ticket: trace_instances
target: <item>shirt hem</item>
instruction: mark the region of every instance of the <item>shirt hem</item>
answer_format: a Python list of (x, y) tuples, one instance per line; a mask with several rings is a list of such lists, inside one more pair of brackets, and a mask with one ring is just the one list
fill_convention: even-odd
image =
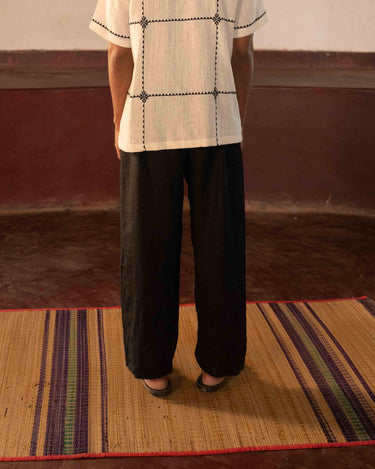
[(262, 26), (266, 23), (268, 22), (268, 16), (266, 11), (261, 17), (252, 24), (246, 27), (235, 29), (234, 31), (233, 38), (238, 38), (253, 34), (256, 31)]
[[(208, 138), (210, 139), (187, 140), (176, 141), (158, 142), (146, 143), (144, 148), (144, 144), (131, 144), (118, 140), (118, 146), (122, 151), (127, 152), (141, 152), (146, 150), (147, 151), (152, 151), (168, 149), (186, 148), (199, 147), (216, 146), (217, 144), (216, 138)], [(235, 136), (231, 136), (221, 137), (219, 140), (219, 145), (223, 145), (233, 143), (237, 143), (242, 142), (242, 135)]]
[(101, 25), (95, 22), (94, 19), (91, 19), (89, 25), (89, 29), (96, 33), (107, 41), (126, 48), (131, 48), (131, 39), (129, 38), (123, 37), (119, 37), (107, 29), (106, 29), (104, 25)]

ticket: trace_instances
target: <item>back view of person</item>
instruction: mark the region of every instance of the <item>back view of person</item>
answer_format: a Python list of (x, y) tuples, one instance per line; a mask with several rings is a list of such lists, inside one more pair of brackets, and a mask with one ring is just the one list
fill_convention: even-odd
[(173, 370), (173, 360), (178, 338), (180, 261), (182, 226), (183, 180), (187, 181), (191, 220), (191, 236), (194, 252), (195, 274), (195, 301), (198, 323), (195, 357), (202, 370), (196, 384), (201, 391), (212, 392), (222, 387), (227, 376), (239, 374), (244, 367), (246, 351), (245, 219), (242, 149), (244, 121), (253, 68), (253, 33), (268, 21), (262, 0), (99, 0), (88, 27), (108, 41), (108, 71), (114, 114), (116, 156), (120, 159), (121, 303), (126, 364), (136, 379), (141, 379), (147, 390), (157, 397), (171, 392), (171, 383), (167, 377)]

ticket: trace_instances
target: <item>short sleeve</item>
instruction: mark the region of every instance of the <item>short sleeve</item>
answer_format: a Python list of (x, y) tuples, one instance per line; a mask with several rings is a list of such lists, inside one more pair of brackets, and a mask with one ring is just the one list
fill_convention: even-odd
[(101, 36), (108, 41), (120, 46), (127, 47), (131, 47), (129, 19), (129, 6), (130, 0), (98, 0), (93, 16), (89, 24), (89, 29), (90, 29)]
[(238, 0), (235, 22), (234, 27), (234, 32), (233, 37), (237, 38), (249, 35), (253, 33), (257, 30), (268, 21), (267, 14), (264, 5), (263, 0)]

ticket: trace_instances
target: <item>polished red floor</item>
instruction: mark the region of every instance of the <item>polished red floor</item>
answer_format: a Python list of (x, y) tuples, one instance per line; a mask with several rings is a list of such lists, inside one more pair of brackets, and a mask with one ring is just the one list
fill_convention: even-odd
[[(0, 215), (0, 285), (0, 309), (111, 306), (120, 306), (119, 263), (119, 215), (117, 210), (89, 211), (62, 210), (58, 212), (47, 212)], [(247, 212), (247, 301), (264, 301), (347, 298), (367, 295), (375, 299), (375, 218), (329, 214), (271, 213)], [(17, 462), (1, 462), (1, 468), (29, 467), (34, 468), (97, 468), (202, 468), (226, 468), (232, 467), (260, 469), (289, 468), (339, 468), (375, 468), (375, 445), (340, 448), (320, 448), (300, 450), (265, 451), (216, 455), (194, 456), (112, 458)], [(194, 302), (194, 270), (193, 251), (190, 239), (190, 213), (184, 212), (180, 283), (180, 303)]]

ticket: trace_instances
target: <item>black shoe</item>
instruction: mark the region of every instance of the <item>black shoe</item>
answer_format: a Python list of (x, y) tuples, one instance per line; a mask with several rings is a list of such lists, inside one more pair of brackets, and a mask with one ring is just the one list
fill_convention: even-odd
[(160, 390), (152, 388), (149, 386), (147, 384), (144, 380), (145, 379), (141, 379), (141, 381), (149, 393), (150, 392), (153, 396), (160, 397), (165, 396), (169, 394), (171, 392), (172, 388), (172, 386), (170, 381), (168, 378), (168, 384), (166, 388)]
[(200, 391), (205, 392), (214, 392), (218, 390), (223, 387), (227, 380), (225, 376), (221, 382), (215, 385), (208, 385), (204, 384), (202, 380), (203, 372), (201, 372), (196, 381), (196, 385)]

